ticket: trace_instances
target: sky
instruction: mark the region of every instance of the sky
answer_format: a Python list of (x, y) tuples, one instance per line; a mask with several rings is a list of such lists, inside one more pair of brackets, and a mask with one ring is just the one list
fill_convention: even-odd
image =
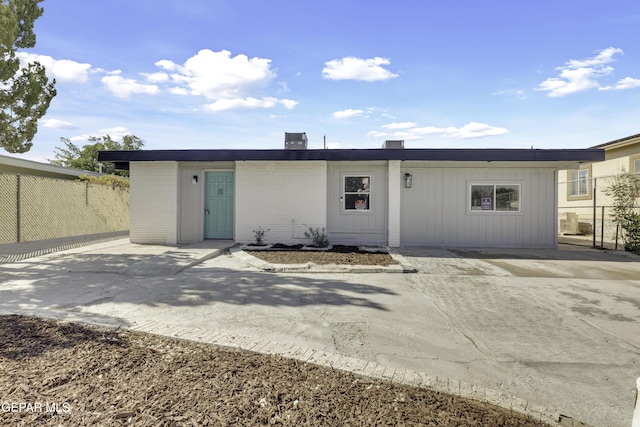
[(405, 148), (584, 148), (640, 133), (640, 3), (636, 0), (547, 0), (525, 1), (503, 0), (321, 0), (106, 0), (100, 1), (46, 0), (41, 3), (45, 14), (35, 22), (36, 47), (19, 51), (23, 62), (38, 60), (56, 80), (57, 95), (39, 125), (32, 150), (18, 157), (42, 162), (52, 158), (63, 137), (82, 147), (89, 137), (136, 135), (143, 140), (145, 149), (282, 149), (285, 132), (307, 132), (310, 148), (370, 148), (380, 148), (385, 140), (405, 140)]

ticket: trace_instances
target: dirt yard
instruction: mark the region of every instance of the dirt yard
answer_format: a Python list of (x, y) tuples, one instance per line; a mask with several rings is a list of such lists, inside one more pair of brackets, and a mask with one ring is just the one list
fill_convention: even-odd
[(294, 246), (279, 245), (273, 250), (246, 250), (246, 252), (262, 260), (275, 264), (297, 264), (312, 263), (320, 265), (325, 264), (360, 265), (378, 265), (385, 266), (399, 264), (388, 253), (363, 251), (354, 246), (335, 246), (328, 251), (302, 250)]
[(362, 426), (385, 425), (428, 426), (546, 426), (520, 415), (484, 404), (426, 390), (360, 378), (350, 374), (278, 357), (215, 348), (211, 346), (134, 332), (106, 330), (13, 315), (0, 317), (0, 424), (15, 426), (244, 426), (267, 425), (300, 426)]

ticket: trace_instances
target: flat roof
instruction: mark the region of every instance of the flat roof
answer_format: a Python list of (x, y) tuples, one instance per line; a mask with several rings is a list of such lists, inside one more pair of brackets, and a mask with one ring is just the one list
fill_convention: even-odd
[(599, 148), (588, 149), (316, 149), (296, 150), (274, 149), (241, 150), (225, 149), (201, 150), (150, 150), (128, 151), (100, 151), (97, 159), (102, 162), (111, 162), (121, 169), (127, 169), (130, 162), (166, 161), (189, 162), (234, 161), (308, 161), (316, 160), (335, 161), (363, 161), (386, 160), (419, 161), (520, 162), (596, 162), (605, 160), (604, 150)]

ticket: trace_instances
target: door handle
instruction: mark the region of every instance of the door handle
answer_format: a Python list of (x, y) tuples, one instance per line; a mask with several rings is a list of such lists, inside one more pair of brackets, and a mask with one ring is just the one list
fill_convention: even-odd
[(210, 211), (209, 213), (209, 209), (206, 205), (204, 210), (205, 214), (205, 215), (209, 215)]

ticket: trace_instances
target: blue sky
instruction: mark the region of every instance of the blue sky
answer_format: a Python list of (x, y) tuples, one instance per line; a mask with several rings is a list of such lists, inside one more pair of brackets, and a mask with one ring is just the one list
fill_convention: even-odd
[(106, 1), (44, 0), (44, 15), (36, 22), (37, 46), (21, 53), (23, 61), (38, 59), (57, 80), (58, 93), (41, 123), (32, 150), (21, 157), (36, 160), (52, 159), (62, 136), (82, 145), (88, 136), (135, 134), (144, 140), (146, 149), (223, 148), (283, 148), (285, 132), (307, 132), (310, 148), (322, 148), (324, 135), (330, 148), (379, 148), (386, 139), (404, 139), (407, 148), (584, 148), (640, 132), (640, 2), (630, 0), (444, 1), (412, 0), (383, 1), (227, 0), (110, 0)]

